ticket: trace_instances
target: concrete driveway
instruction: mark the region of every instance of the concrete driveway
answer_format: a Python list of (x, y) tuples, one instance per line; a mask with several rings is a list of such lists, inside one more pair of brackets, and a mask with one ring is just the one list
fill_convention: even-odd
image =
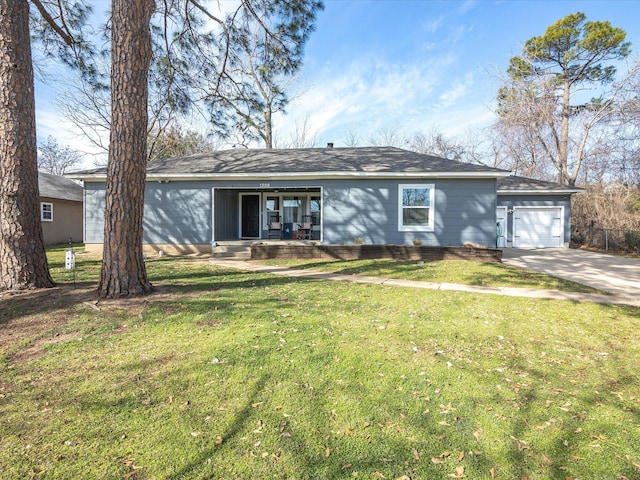
[(532, 270), (586, 285), (621, 296), (636, 299), (640, 298), (640, 260), (582, 250), (563, 248), (526, 249), (522, 248), (504, 248), (503, 253), (503, 263)]

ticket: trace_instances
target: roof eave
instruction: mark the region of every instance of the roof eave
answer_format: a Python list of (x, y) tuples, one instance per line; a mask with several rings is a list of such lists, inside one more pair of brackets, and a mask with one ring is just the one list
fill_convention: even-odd
[[(368, 178), (384, 179), (391, 178), (495, 178), (508, 176), (511, 172), (503, 171), (481, 171), (463, 172), (446, 171), (442, 172), (312, 172), (308, 173), (294, 172), (235, 173), (193, 173), (189, 174), (171, 173), (147, 173), (146, 181), (175, 181), (198, 180), (214, 180), (218, 181), (231, 180), (278, 180), (283, 179), (288, 180)], [(90, 182), (106, 181), (106, 174), (102, 173), (78, 175), (70, 174), (68, 178)]]
[(552, 190), (538, 190), (534, 189), (510, 190), (506, 190), (498, 189), (497, 192), (498, 195), (563, 195), (580, 193), (584, 190), (580, 189), (574, 189)]

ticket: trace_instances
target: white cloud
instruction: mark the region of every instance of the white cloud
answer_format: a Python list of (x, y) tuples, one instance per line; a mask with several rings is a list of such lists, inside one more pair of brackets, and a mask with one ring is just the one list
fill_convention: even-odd
[(302, 119), (307, 118), (310, 131), (316, 135), (318, 145), (323, 145), (325, 141), (334, 142), (341, 147), (349, 131), (357, 132), (361, 144), (366, 144), (371, 133), (385, 129), (397, 127), (403, 133), (437, 130), (448, 136), (462, 138), (473, 130), (492, 122), (494, 115), (477, 94), (485, 87), (476, 86), (475, 71), (456, 72), (458, 57), (454, 54), (443, 51), (437, 56), (427, 56), (409, 63), (379, 59), (360, 59), (341, 70), (334, 64), (328, 64), (312, 79), (307, 79), (311, 84), (304, 94), (292, 101), (288, 109), (289, 114), (276, 120), (279, 138), (288, 138)]
[(473, 85), (473, 73), (469, 72), (464, 76), (462, 80), (455, 80), (449, 89), (440, 94), (439, 98), (441, 107), (445, 108), (453, 105), (470, 91)]

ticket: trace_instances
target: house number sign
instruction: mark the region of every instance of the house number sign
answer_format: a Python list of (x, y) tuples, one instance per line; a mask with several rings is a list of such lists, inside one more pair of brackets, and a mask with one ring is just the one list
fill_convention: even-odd
[(270, 183), (260, 183), (259, 186), (261, 188), (270, 188)]

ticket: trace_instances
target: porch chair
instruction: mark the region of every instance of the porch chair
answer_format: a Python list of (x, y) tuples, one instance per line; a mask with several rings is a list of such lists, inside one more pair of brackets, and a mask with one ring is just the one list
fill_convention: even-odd
[(277, 239), (281, 239), (281, 230), (282, 226), (279, 215), (272, 215), (269, 217), (268, 232), (268, 238), (271, 239), (275, 238)]
[(313, 217), (310, 215), (302, 215), (302, 223), (298, 223), (298, 239), (306, 239), (311, 240), (311, 235), (313, 223)]

